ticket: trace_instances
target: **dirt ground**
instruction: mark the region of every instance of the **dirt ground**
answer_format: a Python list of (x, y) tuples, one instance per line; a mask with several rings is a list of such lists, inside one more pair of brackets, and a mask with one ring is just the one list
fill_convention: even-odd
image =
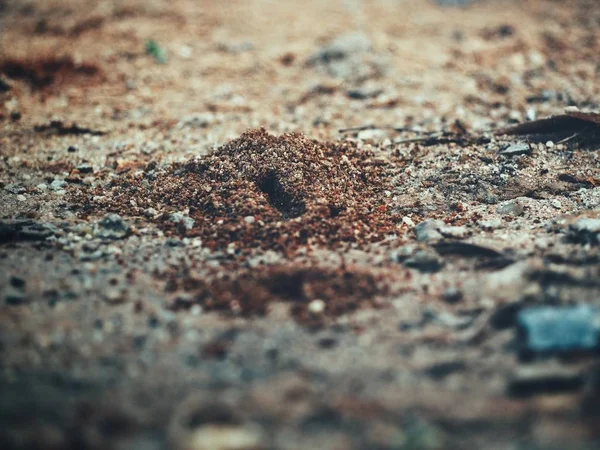
[[(559, 119), (534, 132), (508, 134), (494, 130), (562, 113), (570, 106), (586, 111), (600, 110), (600, 9), (596, 0), (365, 0), (282, 2), (270, 0), (199, 1), (187, 0), (4, 0), (0, 2), (0, 443), (2, 449), (591, 449), (600, 447), (600, 296), (600, 125), (598, 120)], [(543, 344), (535, 341), (539, 305), (551, 312)], [(573, 307), (583, 305), (584, 317), (568, 328)], [(582, 341), (587, 332), (593, 343), (560, 346), (561, 340)]]

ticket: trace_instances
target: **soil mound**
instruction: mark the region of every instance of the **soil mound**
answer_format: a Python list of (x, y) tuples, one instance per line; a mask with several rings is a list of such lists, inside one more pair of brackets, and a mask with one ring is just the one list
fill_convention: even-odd
[[(291, 313), (299, 323), (310, 326), (320, 326), (327, 317), (334, 318), (362, 308), (373, 307), (383, 307), (381, 300), (385, 295), (390, 293), (389, 279), (386, 273), (379, 273), (352, 265), (336, 267), (314, 266), (302, 264), (286, 264), (275, 266), (266, 266), (258, 270), (243, 270), (236, 277), (215, 278), (210, 280), (203, 276), (173, 276), (168, 279), (167, 290), (174, 292), (187, 292), (184, 296), (173, 296), (168, 306), (172, 310), (186, 310), (196, 304), (200, 305), (207, 311), (233, 312), (245, 316), (264, 315), (268, 310), (271, 303), (278, 301), (292, 303)], [(310, 302), (316, 299), (323, 302), (323, 310), (316, 314), (310, 312)]]
[[(384, 168), (370, 151), (359, 149), (348, 143), (320, 143), (295, 132), (276, 137), (260, 129), (246, 132), (241, 137), (226, 144), (210, 156), (171, 166), (162, 172), (151, 170), (139, 175), (119, 177), (106, 187), (95, 189), (80, 202), (87, 214), (97, 209), (114, 211), (126, 215), (137, 215), (152, 208), (158, 212), (155, 219), (166, 228), (185, 235), (202, 237), (206, 245), (218, 248), (229, 246), (239, 249), (258, 247), (281, 249), (309, 243), (333, 245), (343, 242), (379, 241), (394, 230), (394, 223), (387, 211), (384, 183)], [(193, 220), (174, 224), (173, 213), (183, 211)]]

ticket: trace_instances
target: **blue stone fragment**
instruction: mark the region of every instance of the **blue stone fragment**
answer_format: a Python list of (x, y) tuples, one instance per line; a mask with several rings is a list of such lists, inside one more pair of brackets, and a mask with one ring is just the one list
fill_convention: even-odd
[(570, 307), (544, 306), (527, 308), (518, 313), (517, 323), (523, 338), (522, 349), (525, 353), (554, 353), (583, 351), (588, 352), (600, 349), (600, 309), (587, 305), (581, 305)]

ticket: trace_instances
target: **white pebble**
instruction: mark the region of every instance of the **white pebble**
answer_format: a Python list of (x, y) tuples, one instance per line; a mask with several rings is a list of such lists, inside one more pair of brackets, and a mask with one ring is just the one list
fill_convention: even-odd
[(255, 217), (253, 216), (246, 216), (245, 218), (244, 216), (244, 221), (249, 224), (253, 224), (255, 221)]
[(545, 145), (546, 145), (546, 147), (550, 148), (554, 147), (554, 142), (552, 141), (547, 141)]
[(410, 227), (414, 227), (415, 225), (414, 221), (409, 217), (408, 216), (404, 216), (402, 220), (403, 223)]
[(320, 314), (324, 312), (326, 306), (324, 301), (319, 299), (315, 299), (309, 303), (308, 308), (309, 312), (313, 314)]
[(562, 205), (562, 204), (558, 199), (554, 199), (550, 202), (553, 207), (557, 209), (561, 209)]
[(179, 54), (182, 59), (189, 59), (193, 56), (192, 55), (193, 52), (191, 47), (187, 45), (182, 45), (179, 50)]

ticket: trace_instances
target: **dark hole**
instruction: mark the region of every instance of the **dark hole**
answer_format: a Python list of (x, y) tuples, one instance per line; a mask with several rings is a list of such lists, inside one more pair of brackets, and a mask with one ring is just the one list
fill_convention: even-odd
[(274, 172), (268, 172), (257, 184), (261, 192), (265, 193), (271, 206), (281, 212), (285, 219), (298, 217), (305, 213), (306, 209), (304, 201), (293, 194), (285, 190), (277, 176)]

